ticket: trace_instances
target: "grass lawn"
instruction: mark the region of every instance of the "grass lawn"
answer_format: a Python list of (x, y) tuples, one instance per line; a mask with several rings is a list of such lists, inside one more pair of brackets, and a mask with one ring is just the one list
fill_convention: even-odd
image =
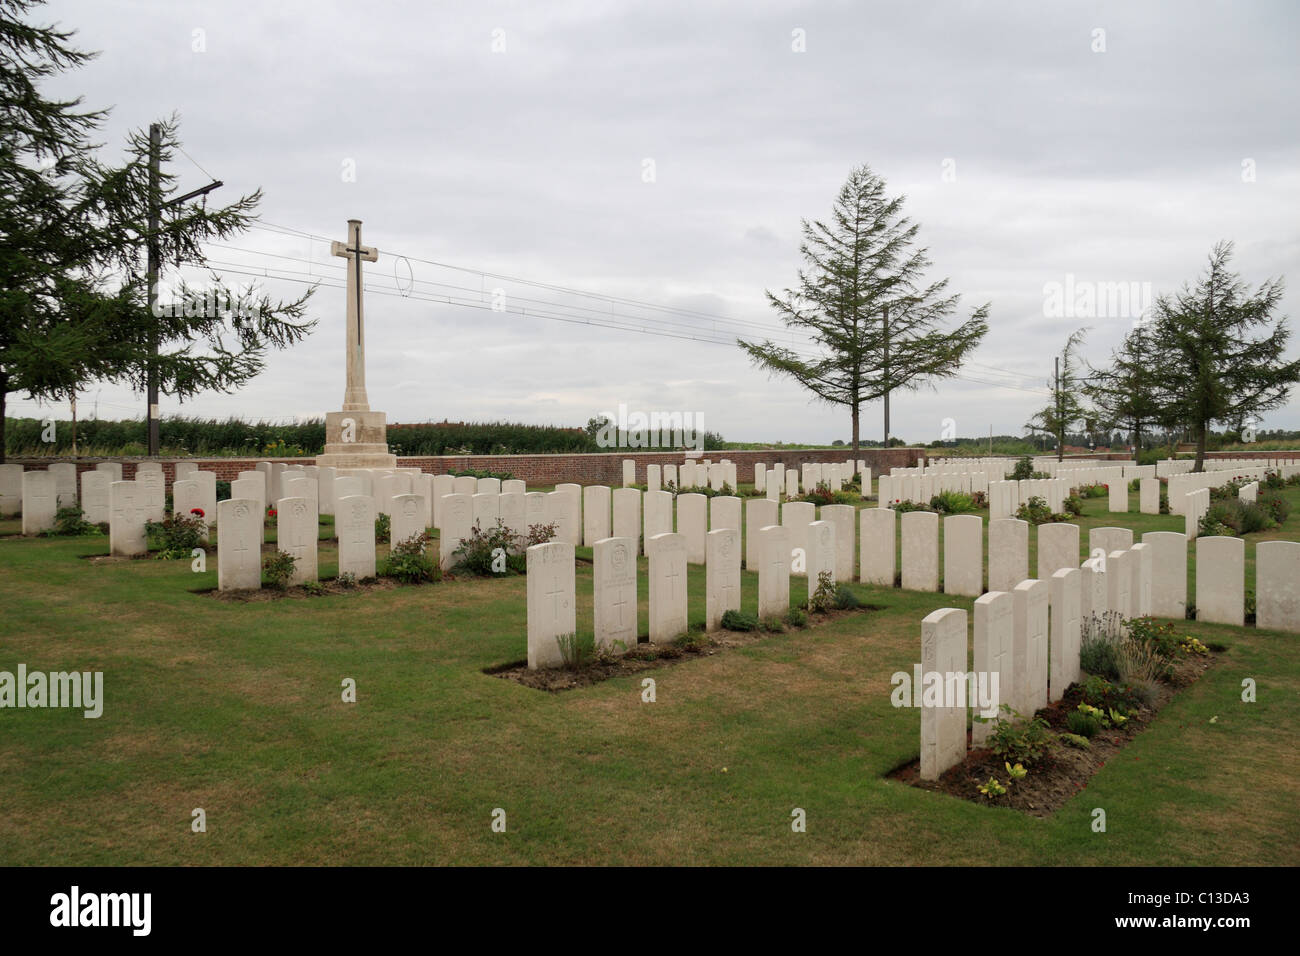
[[(1295, 798), (1300, 718), (1300, 636), (1186, 622), (1187, 633), (1229, 646), (1205, 676), (1181, 694), (1073, 800), (1047, 821), (885, 781), (885, 773), (918, 755), (919, 711), (890, 707), (890, 675), (919, 661), (920, 618), (938, 607), (973, 605), (968, 598), (855, 585), (859, 598), (887, 609), (573, 691), (550, 695), (487, 675), (482, 669), (525, 657), (525, 580), (521, 577), (243, 604), (194, 592), (216, 586), (215, 556), (206, 573), (192, 573), (188, 561), (87, 561), (107, 551), (107, 539), (21, 539), (10, 520), (0, 523), (0, 670), (103, 670), (106, 704), (98, 721), (69, 710), (0, 710), (0, 864), (1193, 864), (1295, 864), (1300, 861), (1300, 807)], [(1080, 527), (1118, 525), (1148, 530), (1182, 530), (1182, 517), (1106, 514), (1104, 499), (1092, 499)], [(1280, 532), (1247, 539), (1247, 574), (1253, 582), (1253, 544), (1274, 536), (1300, 540), (1300, 516), (1292, 516)], [(704, 620), (704, 570), (691, 569), (691, 623)], [(590, 620), (591, 570), (578, 565), (579, 623)], [(320, 574), (335, 573), (335, 551), (322, 540)], [(745, 610), (756, 607), (756, 576), (744, 572)], [(657, 703), (641, 703), (641, 679), (657, 681)], [(1240, 702), (1244, 678), (1258, 683), (1258, 703)], [(641, 560), (641, 632), (647, 632), (645, 561)], [(807, 812), (807, 833), (791, 833), (791, 810)], [(191, 810), (206, 811), (207, 833), (191, 833)], [(1090, 830), (1094, 807), (1106, 809), (1108, 832)], [(341, 701), (343, 679), (356, 679), (358, 703)], [(490, 829), (495, 808), (507, 811), (507, 833)], [(807, 595), (804, 578), (793, 578), (792, 600)], [(1300, 488), (1285, 493), (1300, 511)]]

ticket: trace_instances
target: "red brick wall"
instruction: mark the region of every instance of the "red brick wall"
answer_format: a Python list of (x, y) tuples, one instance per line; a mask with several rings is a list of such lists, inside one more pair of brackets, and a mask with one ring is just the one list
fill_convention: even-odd
[[(397, 459), (399, 467), (415, 467), (432, 474), (475, 469), (510, 473), (532, 485), (551, 485), (564, 482), (620, 486), (622, 481), (622, 460), (631, 458), (637, 462), (636, 481), (644, 484), (647, 464), (681, 464), (687, 459), (682, 452), (663, 452), (628, 449), (619, 452), (591, 454), (409, 457)], [(754, 463), (763, 462), (770, 468), (779, 460), (788, 468), (812, 462), (848, 461), (854, 457), (848, 448), (824, 449), (737, 451), (712, 451), (699, 456), (716, 462), (724, 458), (736, 463), (738, 479), (743, 483), (752, 483)], [(925, 457), (925, 450), (913, 448), (861, 449), (856, 457), (865, 461), (875, 476), (893, 467), (912, 467)], [(240, 471), (254, 471), (256, 461), (280, 461), (297, 465), (314, 464), (315, 458), (268, 459), (226, 458), (208, 459), (194, 458), (200, 469), (216, 473), (218, 480), (233, 481)], [(63, 459), (9, 459), (29, 469), (38, 469)], [(134, 479), (137, 461), (123, 459), (123, 479)], [(174, 461), (162, 461), (162, 468), (167, 486), (174, 480)], [(78, 473), (93, 469), (98, 460), (78, 460)]]

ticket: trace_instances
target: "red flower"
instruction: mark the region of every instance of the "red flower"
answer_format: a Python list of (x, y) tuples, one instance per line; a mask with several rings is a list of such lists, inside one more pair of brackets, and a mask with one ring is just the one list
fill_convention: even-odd
[(267, 513), (267, 517), (276, 517), (277, 513), (276, 509), (272, 508), (268, 508)]
[(190, 509), (190, 513), (199, 517), (204, 517), (205, 515), (203, 509), (197, 507)]

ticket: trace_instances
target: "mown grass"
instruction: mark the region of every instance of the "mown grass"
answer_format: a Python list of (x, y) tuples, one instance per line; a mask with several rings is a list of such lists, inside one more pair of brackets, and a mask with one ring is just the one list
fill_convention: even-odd
[[(0, 540), (0, 670), (103, 670), (106, 700), (102, 719), (56, 710), (0, 710), (0, 864), (1192, 864), (1296, 864), (1300, 816), (1295, 799), (1300, 672), (1295, 635), (1185, 623), (1188, 632), (1229, 646), (1216, 663), (1055, 816), (1045, 821), (900, 785), (884, 775), (918, 755), (919, 712), (889, 706), (890, 676), (919, 660), (920, 618), (940, 606), (971, 607), (972, 599), (855, 585), (859, 598), (886, 608), (578, 690), (550, 695), (484, 674), (482, 669), (525, 657), (525, 580), (519, 577), (242, 604), (194, 592), (215, 586), (215, 559), (201, 575), (185, 561), (90, 562), (81, 556), (106, 552), (106, 539), (5, 539)], [(1097, 499), (1080, 522), (1084, 529), (1113, 523), (1148, 530), (1181, 527), (1181, 518), (1108, 515)], [(691, 569), (690, 622), (703, 623), (704, 573)], [(590, 620), (591, 571), (579, 564), (578, 621)], [(745, 610), (756, 609), (756, 579), (744, 572)], [(791, 810), (807, 811), (807, 834), (790, 831)], [(191, 810), (206, 810), (208, 832), (191, 833)], [(1246, 677), (1259, 684), (1256, 704), (1239, 700)], [(358, 703), (340, 700), (344, 677), (356, 680)], [(641, 703), (644, 677), (656, 680), (657, 703)], [(334, 573), (333, 548), (322, 545), (321, 574)], [(507, 833), (490, 830), (495, 808), (507, 812)], [(1093, 833), (1095, 807), (1107, 810), (1107, 833)], [(640, 624), (648, 629), (643, 559)], [(792, 600), (807, 594), (804, 579), (795, 577)], [(1294, 517), (1280, 536), (1299, 538)]]

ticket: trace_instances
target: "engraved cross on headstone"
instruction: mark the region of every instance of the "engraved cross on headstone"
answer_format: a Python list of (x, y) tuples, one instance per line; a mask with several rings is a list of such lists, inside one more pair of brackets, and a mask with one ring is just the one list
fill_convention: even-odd
[(346, 287), (347, 301), (347, 322), (346, 387), (343, 406), (343, 411), (369, 411), (365, 385), (365, 365), (363, 323), (363, 304), (362, 261), (377, 262), (378, 252), (376, 248), (361, 245), (361, 220), (348, 220), (349, 234), (347, 243), (334, 241), (331, 245), (332, 255), (348, 259), (351, 267), (347, 271)]

